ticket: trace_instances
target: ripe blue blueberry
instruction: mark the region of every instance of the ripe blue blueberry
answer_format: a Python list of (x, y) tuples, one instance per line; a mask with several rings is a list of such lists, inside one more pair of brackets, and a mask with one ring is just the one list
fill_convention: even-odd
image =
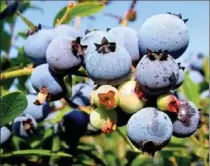
[(39, 65), (40, 64), (46, 63), (46, 51), (48, 46), (53, 39), (54, 35), (52, 30), (48, 29), (43, 29), (39, 30), (33, 34), (28, 36), (24, 44), (24, 50), (27, 56), (29, 56), (33, 62)]
[(5, 127), (1, 127), (0, 130), (0, 145), (4, 143), (9, 139), (11, 135), (11, 132), (7, 127), (3, 126)]
[(73, 102), (78, 105), (83, 106), (89, 106), (90, 104), (90, 95), (93, 89), (93, 85), (92, 85), (85, 83), (79, 83), (73, 86), (72, 87), (72, 96), (71, 98), (72, 102)]
[(124, 81), (129, 77), (131, 70), (132, 63), (131, 58), (129, 54), (125, 48), (119, 44), (108, 42), (107, 38), (103, 38), (101, 44), (96, 44), (95, 42), (96, 47), (96, 50), (93, 50), (88, 53), (86, 61), (86, 69), (89, 75), (89, 76), (96, 84), (101, 85), (109, 84), (110, 85), (118, 85)]
[(25, 113), (31, 115), (34, 119), (39, 120), (43, 119), (44, 118), (48, 115), (50, 111), (50, 107), (48, 102), (46, 102), (42, 105), (35, 105), (34, 102), (36, 99), (36, 95), (32, 94), (30, 94), (26, 96), (27, 98), (28, 103), (27, 107), (24, 112)]
[(149, 154), (154, 155), (155, 152), (161, 150), (169, 142), (172, 135), (173, 128), (172, 123), (170, 119), (167, 114), (158, 110), (157, 108), (153, 107), (147, 107), (142, 109), (136, 113), (132, 115), (128, 122), (127, 128), (127, 132), (128, 136), (131, 141), (136, 147), (144, 152), (148, 152)]
[[(87, 128), (87, 126), (89, 122), (89, 115), (84, 112), (82, 112), (76, 109), (73, 109), (73, 110), (66, 114), (63, 118), (63, 128), (65, 133), (72, 136), (75, 135), (73, 136), (80, 136), (84, 134)], [(71, 135), (72, 133), (73, 135)]]
[(35, 119), (31, 116), (28, 114), (21, 114), (21, 115), (15, 118), (13, 123), (12, 124), (12, 132), (16, 135), (23, 138), (27, 138), (33, 135), (37, 127), (37, 123)]
[(83, 37), (81, 41), (82, 46), (83, 45), (87, 45), (88, 46), (86, 50), (84, 51), (85, 55), (86, 55), (85, 57), (86, 60), (86, 56), (87, 56), (89, 51), (97, 49), (96, 48), (94, 44), (95, 43), (100, 43), (102, 39), (102, 38), (106, 36), (107, 32), (103, 31), (95, 30), (97, 31), (93, 31), (88, 33), (84, 36)]
[[(57, 100), (64, 96), (65, 91), (64, 87), (65, 87), (63, 82), (56, 77), (55, 76), (50, 70), (48, 64), (43, 64), (41, 65), (36, 67), (31, 76), (31, 82), (34, 88), (38, 93), (39, 91), (38, 97), (36, 101), (36, 104), (45, 104), (43, 103), (47, 100), (51, 100), (52, 101)], [(39, 95), (39, 94), (42, 94), (40, 98)]]
[(66, 74), (69, 72), (73, 72), (73, 71), (78, 69), (83, 63), (84, 58), (83, 55), (84, 55), (82, 46), (80, 44), (80, 38), (78, 38), (75, 40), (71, 38), (67, 37), (58, 37), (53, 40), (48, 47), (46, 53), (47, 62), (52, 70), (56, 73), (59, 74)]
[(148, 50), (146, 55), (141, 59), (136, 68), (136, 81), (137, 81), (144, 92), (149, 94), (154, 95), (160, 94), (168, 91), (175, 85), (178, 79), (179, 75), (179, 67), (177, 63), (175, 61), (166, 51), (158, 52), (153, 52), (150, 50)]
[(199, 72), (201, 72), (203, 69), (203, 62), (205, 57), (204, 54), (200, 53), (196, 54), (198, 55), (193, 55), (192, 58), (189, 63), (190, 64), (190, 68), (193, 70), (195, 70)]
[(107, 38), (110, 42), (114, 42), (118, 43), (124, 47), (127, 50), (131, 57), (132, 61), (136, 62), (137, 61), (140, 59), (140, 56), (138, 44), (139, 44), (138, 35), (136, 31), (131, 28), (127, 27), (115, 27), (111, 29), (110, 29), (107, 34)]
[(180, 102), (180, 106), (178, 116), (175, 122), (173, 122), (173, 136), (175, 136), (181, 138), (188, 137), (192, 135), (200, 126), (201, 125), (200, 114), (199, 110), (195, 105), (195, 104), (190, 101), (184, 100), (186, 101), (182, 100)]
[(179, 76), (177, 81), (174, 87), (172, 87), (172, 90), (179, 88), (183, 83), (184, 81), (184, 73), (185, 67), (182, 67), (180, 63), (178, 63), (179, 67)]
[(55, 28), (54, 28), (53, 32), (56, 38), (59, 37), (69, 37), (75, 39), (78, 37), (83, 36), (83, 33), (80, 32), (75, 29), (69, 25), (65, 24), (62, 24), (60, 25)]
[(188, 19), (182, 20), (182, 19), (181, 15), (167, 14), (159, 14), (151, 17), (147, 20), (145, 22), (140, 29), (140, 33), (139, 44), (141, 52), (143, 55), (146, 53), (146, 49), (148, 48), (154, 51), (164, 50), (168, 50), (169, 54), (175, 59), (179, 57), (184, 53), (188, 46), (189, 42), (189, 38), (188, 29), (185, 23)]

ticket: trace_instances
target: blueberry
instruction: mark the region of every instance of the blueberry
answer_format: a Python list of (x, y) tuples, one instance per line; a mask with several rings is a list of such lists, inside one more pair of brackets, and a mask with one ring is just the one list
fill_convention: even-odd
[(186, 20), (181, 20), (178, 16), (171, 14), (159, 14), (151, 17), (147, 20), (144, 23), (140, 29), (140, 33), (139, 44), (141, 52), (143, 55), (146, 53), (146, 49), (148, 48), (154, 51), (164, 50), (168, 50), (169, 54), (175, 59), (179, 57), (184, 53), (188, 46), (189, 42), (189, 36), (187, 27), (185, 23)]
[(195, 105), (195, 104), (190, 101), (185, 100), (181, 100), (183, 101), (180, 101), (180, 104), (178, 116), (175, 122), (173, 122), (173, 136), (175, 136), (181, 138), (188, 137), (192, 135), (199, 127), (201, 123), (200, 118), (200, 114), (199, 110)]
[(203, 70), (203, 64), (205, 56), (204, 54), (200, 53), (196, 54), (198, 55), (193, 55), (189, 63), (191, 69), (194, 70), (198, 71), (199, 72), (203, 75), (204, 75)]
[(80, 32), (76, 30), (72, 27), (70, 25), (64, 24), (62, 24), (58, 26), (53, 30), (53, 32), (56, 38), (59, 37), (69, 37), (75, 39), (78, 37), (83, 36), (84, 35)]
[(64, 128), (63, 128), (66, 134), (71, 135), (72, 137), (72, 133), (74, 136), (82, 136), (85, 132), (87, 128), (89, 121), (89, 115), (84, 112), (82, 112), (76, 109), (73, 109), (73, 110), (66, 114), (63, 118), (63, 124), (62, 124)]
[(66, 74), (70, 72), (71, 71), (77, 70), (83, 63), (84, 58), (83, 55), (82, 47), (80, 44), (80, 39), (78, 38), (75, 40), (71, 39), (73, 38), (65, 37), (58, 37), (53, 40), (48, 47), (46, 53), (47, 62), (52, 70), (56, 73), (59, 74)]
[(137, 86), (137, 85), (136, 81), (131, 80), (131, 81), (124, 82), (123, 84), (119, 86), (119, 105), (122, 110), (123, 111), (128, 114), (132, 114), (143, 108), (146, 103), (146, 99), (144, 95)]
[(36, 67), (31, 76), (31, 82), (36, 91), (39, 92), (38, 96), (38, 98), (41, 93), (43, 98), (41, 98), (37, 99), (36, 104), (44, 104), (45, 101), (48, 100), (52, 101), (57, 100), (64, 96), (65, 92), (64, 85), (64, 83), (60, 80), (50, 71), (49, 66), (48, 64), (43, 64), (41, 65)]
[(128, 122), (127, 128), (127, 132), (128, 136), (131, 141), (136, 147), (144, 152), (148, 152), (149, 154), (154, 155), (155, 152), (161, 150), (169, 142), (172, 135), (173, 128), (172, 123), (170, 119), (167, 114), (158, 110), (157, 108), (151, 107), (146, 107), (148, 108), (144, 108), (132, 115)]
[(118, 43), (124, 47), (127, 50), (131, 57), (132, 61), (137, 62), (135, 61), (139, 61), (140, 57), (139, 49), (138, 44), (139, 40), (138, 39), (138, 35), (136, 31), (131, 28), (127, 27), (114, 27), (108, 31), (107, 38), (109, 41)]
[(9, 17), (15, 14), (15, 13), (18, 9), (20, 5), (20, 2), (16, 0), (7, 0), (9, 1), (4, 1), (1, 3), (7, 3), (7, 7), (0, 13), (0, 18), (1, 20), (7, 17)]
[(31, 115), (34, 119), (38, 120), (42, 120), (44, 118), (49, 114), (50, 110), (50, 106), (48, 102), (46, 102), (42, 105), (35, 105), (34, 102), (36, 99), (36, 95), (32, 94), (30, 94), (26, 96), (27, 98), (28, 103), (27, 107), (24, 112), (25, 113)]
[[(87, 45), (88, 46), (86, 50), (85, 51), (85, 55), (86, 55), (88, 55), (88, 52), (92, 50), (95, 50), (96, 49), (94, 43), (100, 43), (102, 39), (102, 38), (106, 36), (107, 32), (103, 31), (96, 30), (98, 31), (94, 31), (90, 32), (84, 36), (83, 37), (81, 41), (82, 46), (83, 45)], [(86, 60), (86, 56), (85, 57)]]
[(43, 29), (39, 30), (33, 34), (28, 36), (25, 42), (24, 46), (24, 50), (27, 56), (29, 56), (33, 62), (37, 64), (37, 65), (41, 64), (46, 63), (46, 51), (48, 46), (53, 39), (54, 35), (52, 30), (48, 29)]
[(95, 110), (91, 112), (90, 117), (90, 122), (93, 127), (97, 129), (102, 129), (100, 130), (104, 132), (105, 133), (109, 133), (114, 132), (116, 128), (117, 118), (117, 114), (115, 110), (110, 110), (108, 111), (104, 109), (100, 108), (96, 108)]
[(21, 114), (21, 115), (15, 118), (13, 123), (12, 124), (12, 132), (16, 135), (23, 138), (27, 138), (33, 135), (34, 134), (37, 127), (37, 123), (35, 119), (31, 116), (28, 114)]
[(91, 94), (94, 96), (92, 96), (94, 103), (97, 107), (100, 107), (107, 110), (111, 110), (117, 107), (119, 102), (119, 94), (118, 90), (114, 87), (110, 85), (103, 85), (101, 86)]
[(11, 135), (11, 132), (7, 127), (3, 126), (5, 127), (1, 127), (0, 130), (0, 145), (4, 143), (9, 139)]
[(177, 81), (174, 87), (172, 87), (172, 90), (179, 88), (183, 83), (184, 81), (184, 71), (185, 67), (182, 67), (180, 63), (178, 63), (179, 67), (179, 76)]
[(95, 43), (96, 47), (96, 50), (93, 50), (88, 53), (86, 60), (86, 69), (88, 73), (90, 78), (94, 81), (95, 84), (102, 85), (107, 85), (105, 84), (114, 85), (118, 85), (124, 81), (129, 77), (131, 70), (132, 63), (131, 58), (129, 54), (124, 47), (118, 44), (114, 43), (109, 43), (106, 38), (102, 39), (102, 45)]
[(71, 98), (72, 102), (73, 102), (78, 105), (83, 106), (89, 106), (90, 104), (90, 95), (93, 89), (93, 86), (89, 84), (85, 83), (79, 83), (73, 86), (72, 87), (72, 96)]
[(150, 50), (148, 50), (146, 55), (141, 59), (136, 68), (136, 80), (140, 86), (143, 91), (144, 92), (149, 94), (154, 95), (160, 94), (169, 91), (175, 85), (178, 79), (179, 75), (179, 67), (178, 65), (172, 57), (164, 51), (157, 52), (153, 52)]

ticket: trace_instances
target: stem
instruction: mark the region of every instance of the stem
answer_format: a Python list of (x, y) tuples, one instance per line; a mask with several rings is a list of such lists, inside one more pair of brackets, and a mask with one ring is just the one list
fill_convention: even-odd
[(127, 138), (120, 130), (118, 127), (116, 130), (117, 132), (129, 146), (132, 150), (132, 151), (136, 151), (135, 150), (133, 146)]
[(80, 29), (81, 22), (81, 18), (82, 17), (78, 16), (77, 15), (75, 25), (75, 29), (78, 30)]
[(3, 72), (0, 77), (0, 80), (6, 80), (6, 79), (18, 77), (23, 76), (28, 76), (32, 74), (30, 73), (32, 73), (34, 69), (32, 68), (22, 68), (24, 69), (20, 69), (13, 71)]
[(18, 11), (16, 13), (28, 27), (32, 30), (36, 29), (35, 28), (35, 25), (25, 17)]
[(66, 12), (65, 13), (61, 19), (57, 21), (59, 22), (56, 23), (56, 26), (58, 26), (62, 24), (64, 22), (65, 22), (68, 17), (69, 12), (71, 9), (71, 8), (67, 6)]

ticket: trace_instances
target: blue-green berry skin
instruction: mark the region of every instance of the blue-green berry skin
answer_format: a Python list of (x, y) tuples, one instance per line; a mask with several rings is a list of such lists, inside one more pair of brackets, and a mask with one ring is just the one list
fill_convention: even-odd
[(132, 63), (130, 55), (124, 47), (118, 44), (116, 44), (116, 48), (115, 52), (111, 52), (103, 54), (104, 53), (99, 53), (95, 50), (90, 51), (87, 57), (86, 62), (86, 69), (89, 75), (89, 76), (94, 82), (95, 83), (99, 85), (108, 85), (106, 84), (113, 85), (118, 85), (127, 79), (130, 74), (131, 70)]
[[(89, 122), (89, 115), (84, 112), (80, 111), (76, 109), (73, 109), (73, 110), (66, 114), (63, 118), (63, 124), (66, 134), (68, 134), (72, 136), (80, 136), (84, 134), (87, 128), (87, 126)], [(71, 135), (72, 132), (75, 135)]]
[[(167, 114), (158, 110), (157, 108), (153, 107), (146, 107), (148, 108), (144, 108), (132, 115), (128, 122), (127, 128), (127, 132), (128, 136), (131, 141), (137, 148), (142, 150), (143, 151), (154, 153), (154, 152), (159, 150), (170, 141), (171, 135), (172, 137), (173, 126), (171, 121)], [(152, 148), (151, 150), (153, 151), (149, 151), (148, 147), (146, 147), (148, 142), (152, 143), (154, 147), (150, 147)]]
[(103, 31), (93, 31), (89, 33), (84, 36), (83, 37), (81, 41), (81, 44), (84, 45), (88, 46), (86, 50), (85, 51), (85, 61), (86, 59), (86, 58), (88, 54), (88, 52), (92, 50), (96, 50), (96, 48), (94, 44), (95, 43), (100, 43), (103, 37), (105, 37), (107, 34), (107, 32)]
[(171, 14), (159, 14), (151, 17), (147, 20), (144, 23), (140, 29), (139, 36), (140, 34), (139, 43), (140, 49), (142, 54), (146, 54), (146, 49), (148, 48), (153, 51), (166, 50), (168, 50), (170, 55), (172, 55), (172, 57), (176, 59), (178, 58), (184, 53), (188, 46), (189, 42), (189, 38), (188, 29), (186, 25), (183, 20), (176, 16)]
[[(175, 119), (177, 120), (173, 122), (173, 136), (180, 138), (183, 138), (188, 137), (194, 134), (199, 127), (201, 121), (200, 120), (200, 113), (195, 105), (195, 104), (190, 101), (188, 101), (188, 108), (185, 109), (188, 109), (189, 113), (190, 114), (188, 118), (188, 123), (186, 120), (185, 122), (178, 119)], [(180, 109), (178, 115), (178, 117), (181, 117), (182, 109)]]
[(140, 85), (143, 91), (151, 95), (155, 95), (167, 92), (175, 85), (178, 79), (179, 75), (179, 67), (178, 65), (170, 55), (169, 54), (167, 60), (163, 60), (161, 61), (157, 59), (153, 61), (146, 55), (144, 55), (144, 56), (139, 62), (136, 68), (136, 72), (135, 74), (136, 80)]
[(90, 95), (93, 89), (93, 85), (92, 85), (85, 83), (79, 83), (73, 86), (72, 87), (72, 96), (71, 98), (72, 102), (73, 102), (78, 105), (83, 106), (89, 106), (90, 104)]
[(31, 58), (32, 61), (38, 65), (41, 64), (46, 63), (46, 51), (48, 46), (53, 39), (54, 37), (53, 31), (49, 29), (42, 29), (29, 36), (27, 38), (24, 45), (24, 50), (26, 55)]
[(137, 62), (135, 61), (139, 61), (140, 57), (139, 49), (138, 45), (139, 43), (138, 39), (138, 35), (136, 31), (131, 28), (127, 27), (115, 27), (111, 29), (110, 29), (107, 34), (107, 38), (109, 41), (118, 43), (125, 47), (126, 51), (127, 50), (131, 57), (132, 61)]
[(48, 64), (44, 64), (37, 66), (33, 72), (32, 71), (31, 80), (32, 85), (37, 92), (39, 92), (41, 88), (46, 87), (48, 91), (51, 95), (51, 100), (57, 100), (64, 96), (65, 91), (64, 86), (65, 88), (64, 83), (63, 83), (50, 71), (49, 66)]
[(1, 127), (0, 130), (0, 145), (1, 145), (9, 140), (10, 136), (11, 136), (11, 132), (8, 128), (4, 126), (5, 127)]
[(69, 25), (65, 24), (62, 24), (60, 25), (55, 28), (54, 28), (53, 32), (56, 38), (59, 37), (69, 37), (75, 39), (78, 37), (83, 36), (83, 33), (79, 31), (75, 30), (75, 28), (74, 28)]
[(78, 56), (73, 54), (72, 49), (72, 43), (73, 39), (68, 37), (58, 37), (53, 40), (48, 47), (46, 53), (47, 62), (52, 70), (56, 73), (58, 74), (67, 73), (71, 71), (73, 71), (79, 68), (83, 63), (83, 56)]
[[(12, 131), (16, 136), (24, 138), (28, 138), (34, 134), (35, 130), (37, 127), (37, 123), (35, 119), (31, 116), (28, 114), (21, 114), (21, 115), (15, 118), (12, 124)], [(32, 120), (32, 123), (34, 128), (32, 131), (31, 129), (29, 133), (25, 131), (27, 130), (25, 130), (23, 125), (23, 121), (27, 120), (30, 119)]]
[(183, 69), (179, 69), (179, 76), (177, 81), (175, 85), (172, 89), (173, 90), (178, 88), (183, 84), (184, 80), (184, 70)]
[(30, 94), (26, 96), (27, 98), (28, 104), (24, 112), (25, 113), (31, 115), (34, 119), (38, 121), (39, 120), (41, 120), (47, 116), (50, 112), (50, 106), (48, 102), (46, 102), (42, 105), (35, 105), (34, 102), (36, 99), (36, 95), (32, 94)]

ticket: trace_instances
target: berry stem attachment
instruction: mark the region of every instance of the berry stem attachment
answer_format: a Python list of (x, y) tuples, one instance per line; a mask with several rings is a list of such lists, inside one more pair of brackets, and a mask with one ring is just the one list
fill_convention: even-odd
[(42, 87), (40, 90), (40, 91), (37, 95), (37, 97), (35, 101), (34, 102), (35, 105), (41, 105), (45, 103), (45, 101), (49, 101), (49, 100), (51, 96), (46, 87)]
[(4, 72), (1, 74), (0, 80), (4, 80), (17, 77), (26, 76), (32, 75), (30, 74), (33, 72), (34, 68), (29, 67), (25, 67), (25, 68), (12, 71)]
[(132, 144), (131, 143), (125, 135), (121, 132), (119, 128), (116, 128), (117, 133), (119, 134), (128, 145), (131, 149), (132, 151), (136, 151)]
[(71, 9), (74, 5), (74, 3), (73, 2), (69, 2), (69, 5), (68, 3), (67, 8), (62, 18), (57, 21), (56, 26), (58, 26), (64, 23), (68, 18), (69, 13)]

